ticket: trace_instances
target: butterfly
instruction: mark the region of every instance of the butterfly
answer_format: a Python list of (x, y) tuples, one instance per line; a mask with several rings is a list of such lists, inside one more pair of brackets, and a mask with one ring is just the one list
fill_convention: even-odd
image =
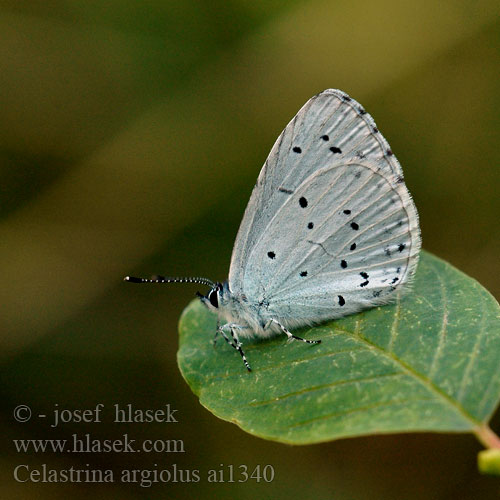
[(127, 276), (124, 280), (137, 283), (165, 283), (180, 282), (199, 283), (211, 287), (206, 295), (197, 294), (204, 305), (216, 313), (218, 318), (214, 343), (219, 333), (240, 354), (247, 369), (251, 368), (242, 348), (241, 337), (268, 337), (277, 333), (310, 344), (318, 344), (321, 340), (308, 340), (294, 335), (290, 330), (335, 319), (395, 300), (398, 291), (410, 282), (417, 266), (421, 242), (417, 210), (405, 184), (401, 166), (371, 117), (359, 103), (340, 90), (327, 89), (307, 101), (278, 137), (259, 175), (243, 217), (233, 249), (228, 280), (222, 283), (199, 277), (177, 278), (158, 276), (149, 279)]

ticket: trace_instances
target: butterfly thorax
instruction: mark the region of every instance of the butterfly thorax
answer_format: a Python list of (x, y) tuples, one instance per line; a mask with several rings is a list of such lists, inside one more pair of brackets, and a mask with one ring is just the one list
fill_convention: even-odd
[(227, 324), (238, 325), (239, 334), (243, 337), (260, 336), (258, 337), (269, 336), (277, 332), (277, 329), (268, 324), (270, 319), (265, 303), (260, 304), (251, 302), (242, 294), (235, 294), (231, 291), (227, 282), (223, 283), (218, 283), (210, 290), (206, 296), (200, 296), (201, 301), (211, 310), (217, 313), (220, 325)]

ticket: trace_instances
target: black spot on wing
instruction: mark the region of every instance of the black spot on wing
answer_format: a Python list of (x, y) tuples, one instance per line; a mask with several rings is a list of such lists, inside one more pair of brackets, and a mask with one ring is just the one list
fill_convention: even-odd
[(275, 259), (276, 255), (275, 252), (271, 251), (270, 250), (267, 254), (270, 259)]
[(293, 152), (300, 154), (302, 152), (301, 148), (296, 146), (296, 147), (293, 148)]
[(340, 306), (344, 306), (345, 304), (345, 298), (344, 300), (343, 296), (339, 295), (338, 298), (339, 307)]
[(345, 260), (341, 260), (341, 263), (340, 264), (343, 269), (347, 268), (348, 265), (346, 261)]
[(325, 141), (328, 141), (329, 140), (329, 136), (328, 135), (325, 135), (321, 136), (321, 139)]
[(342, 152), (340, 148), (334, 146), (329, 148), (332, 153), (337, 154), (341, 154)]
[(359, 225), (355, 222), (352, 222), (350, 225), (353, 230), (357, 230), (359, 229)]
[(369, 281), (367, 280), (363, 282), (360, 284), (360, 287), (364, 287), (368, 285), (369, 283)]
[(307, 226), (309, 228), (307, 229), (312, 229), (314, 228), (314, 224), (313, 222), (309, 222)]
[(301, 273), (300, 271), (300, 276), (303, 277), (307, 276), (308, 274), (308, 272), (306, 271), (302, 271)]
[(355, 244), (357, 243), (352, 243), (350, 247), (350, 249), (351, 251), (355, 250), (357, 245)]
[(292, 190), (281, 187), (277, 189), (280, 190), (278, 191), (288, 194), (293, 194), (294, 191)]
[(305, 197), (301, 197), (299, 200), (299, 204), (302, 208), (306, 208), (308, 206), (308, 202), (306, 198)]
[(398, 251), (401, 252), (403, 251), (406, 246), (405, 244), (401, 243), (398, 246)]
[(347, 215), (351, 214), (351, 210), (347, 209), (342, 212)]
[(366, 280), (369, 276), (366, 272), (361, 272), (360, 275)]

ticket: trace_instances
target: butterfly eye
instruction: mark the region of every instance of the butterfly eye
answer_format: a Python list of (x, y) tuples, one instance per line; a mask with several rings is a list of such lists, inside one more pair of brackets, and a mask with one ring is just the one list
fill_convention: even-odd
[(209, 292), (208, 297), (208, 298), (210, 302), (213, 307), (218, 308), (218, 294), (217, 289), (213, 289)]

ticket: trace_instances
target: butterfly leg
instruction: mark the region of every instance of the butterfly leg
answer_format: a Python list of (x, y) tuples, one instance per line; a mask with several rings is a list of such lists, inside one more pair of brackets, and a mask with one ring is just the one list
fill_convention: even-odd
[(217, 319), (217, 325), (215, 333), (213, 340), (213, 344), (215, 348), (217, 341), (217, 336), (220, 330), (220, 323), (218, 317)]
[(217, 328), (213, 342), (215, 348), (216, 342), (217, 334), (220, 333), (229, 345), (230, 345), (235, 348), (237, 348), (236, 347), (230, 339), (229, 339), (224, 331), (224, 327), (228, 326), (227, 325), (223, 325), (223, 326), (218, 325)]
[(219, 320), (217, 320), (217, 326), (213, 341), (214, 347), (216, 346), (217, 336), (220, 333), (229, 345), (230, 345), (236, 349), (236, 345), (230, 340), (224, 331), (225, 328), (229, 329), (234, 328), (244, 328), (239, 325), (234, 324), (232, 323), (228, 323), (221, 326)]
[[(232, 323), (228, 323), (218, 327), (217, 331), (218, 330), (229, 345), (230, 345), (238, 351), (241, 356), (244, 363), (248, 371), (252, 371), (250, 366), (244, 353), (241, 347), (242, 345), (237, 336), (236, 330), (246, 328), (246, 327)], [(232, 341), (230, 340), (224, 331), (225, 328), (230, 330), (232, 339)]]
[(294, 340), (299, 340), (306, 343), (311, 344), (317, 344), (321, 343), (321, 340), (308, 340), (294, 335), (289, 331), (275, 319), (271, 319), (267, 325), (266, 324), (266, 328), (272, 323), (276, 324), (287, 336), (289, 341)]

